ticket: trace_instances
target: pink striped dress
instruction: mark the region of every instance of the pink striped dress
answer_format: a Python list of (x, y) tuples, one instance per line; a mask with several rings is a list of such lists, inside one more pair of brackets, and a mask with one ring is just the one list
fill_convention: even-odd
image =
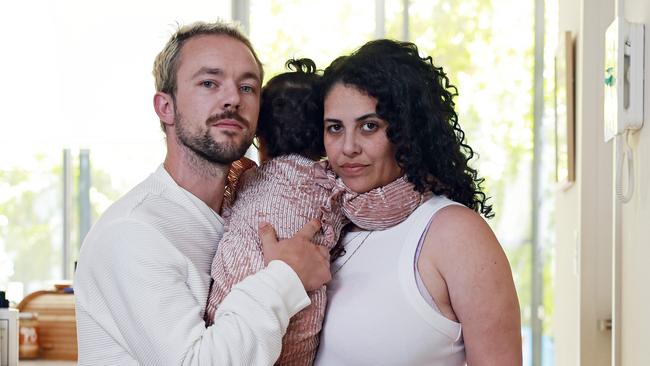
[[(407, 218), (428, 196), (419, 193), (402, 177), (387, 185), (363, 194), (352, 192), (322, 163), (317, 163), (307, 158), (293, 154), (275, 158), (245, 172), (238, 184), (236, 198), (230, 207), (225, 209), (224, 216), (228, 223), (224, 234), (219, 244), (212, 264), (211, 275), (214, 280), (210, 291), (205, 316), (207, 326), (212, 324), (216, 310), (221, 302), (235, 284), (264, 267), (261, 245), (257, 231), (259, 222), (265, 221), (273, 225), (280, 239), (290, 238), (311, 219), (320, 217), (322, 228), (313, 241), (330, 249), (336, 244), (343, 227), (350, 221), (365, 230), (382, 230), (395, 225)], [(292, 318), (283, 340), (283, 349), (277, 364), (284, 365), (312, 365), (318, 346), (318, 335), (321, 329), (326, 305), (325, 286), (309, 293), (312, 304)]]

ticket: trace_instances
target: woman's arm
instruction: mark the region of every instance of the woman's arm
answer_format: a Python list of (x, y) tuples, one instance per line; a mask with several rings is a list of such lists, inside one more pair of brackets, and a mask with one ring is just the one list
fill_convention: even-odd
[(522, 365), (522, 356), (519, 305), (509, 264), (504, 252), (487, 223), (475, 212), (465, 207), (454, 205), (440, 210), (433, 218), (425, 238), (418, 265), (424, 283), (444, 315), (461, 323), (468, 365)]

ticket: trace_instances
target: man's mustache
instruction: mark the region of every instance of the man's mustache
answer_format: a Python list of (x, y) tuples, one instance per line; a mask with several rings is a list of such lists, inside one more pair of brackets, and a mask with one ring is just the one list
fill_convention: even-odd
[(233, 110), (227, 110), (227, 111), (212, 116), (207, 119), (206, 122), (207, 125), (211, 125), (216, 123), (221, 120), (226, 119), (232, 119), (237, 121), (244, 125), (246, 128), (250, 128), (250, 122), (239, 114), (239, 113)]

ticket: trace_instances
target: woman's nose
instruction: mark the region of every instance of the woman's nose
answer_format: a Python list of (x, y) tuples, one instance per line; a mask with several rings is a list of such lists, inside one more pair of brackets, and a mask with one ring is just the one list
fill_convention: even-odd
[(343, 152), (345, 155), (352, 156), (359, 154), (361, 150), (358, 139), (357, 138), (354, 133), (349, 133), (345, 135), (343, 145)]

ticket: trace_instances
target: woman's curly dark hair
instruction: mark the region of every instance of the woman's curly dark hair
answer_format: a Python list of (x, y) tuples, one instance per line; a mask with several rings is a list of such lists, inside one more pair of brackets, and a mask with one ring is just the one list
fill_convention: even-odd
[(353, 87), (377, 100), (376, 113), (388, 123), (386, 135), (396, 148), (396, 161), (420, 193), (429, 190), (438, 195), (443, 195), (472, 209), (488, 218), (493, 217), (492, 206), (486, 203), (487, 198), (481, 186), (484, 180), (468, 163), (474, 156), (474, 151), (465, 142), (465, 134), (459, 125), (453, 97), (457, 96), (457, 90), (450, 82), (442, 68), (434, 66), (431, 57), (420, 58), (417, 46), (412, 43), (382, 39), (368, 42), (350, 55), (337, 58), (324, 72), (321, 91), (323, 98), (338, 83)]
[(286, 62), (285, 66), (291, 71), (280, 74), (270, 79), (262, 90), (260, 112), (257, 130), (257, 136), (261, 143), (265, 153), (270, 158), (293, 153), (302, 155), (312, 159), (317, 160), (324, 156), (323, 135), (323, 107), (318, 88), (321, 77), (317, 72), (315, 63), (311, 59), (304, 58), (296, 60), (292, 59)]

